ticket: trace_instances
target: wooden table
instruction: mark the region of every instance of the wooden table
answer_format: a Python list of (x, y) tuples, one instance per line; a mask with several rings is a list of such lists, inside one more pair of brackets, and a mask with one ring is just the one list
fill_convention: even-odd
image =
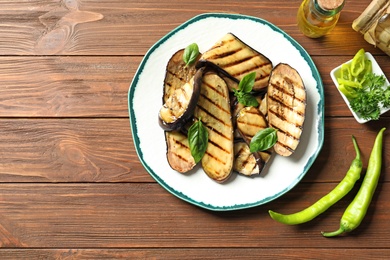
[[(268, 209), (284, 212), (294, 212), (306, 207), (328, 192), (341, 180), (354, 156), (351, 134), (358, 139), (366, 167), (374, 139), (380, 128), (390, 125), (390, 113), (385, 114), (380, 120), (361, 125), (357, 123), (334, 86), (329, 75), (331, 69), (348, 60), (362, 47), (373, 54), (386, 74), (390, 76), (390, 58), (382, 52), (365, 42), (362, 36), (351, 29), (352, 22), (366, 7), (371, 0), (347, 1), (338, 24), (334, 31), (324, 38), (315, 40), (304, 37), (296, 27), (296, 15), (300, 0), (262, 1), (238, 1), (234, 0), (214, 1), (76, 1), (0, 1), (0, 247), (0, 259), (72, 259), (77, 258), (100, 259), (124, 258), (133, 259), (253, 259), (262, 257), (276, 259), (327, 259), (347, 257), (357, 259), (390, 257), (390, 135), (385, 133), (383, 170), (378, 187), (366, 217), (360, 227), (348, 235), (333, 239), (322, 238), (320, 231), (335, 229), (345, 208), (351, 200), (357, 189), (315, 220), (298, 226), (286, 226), (273, 221), (267, 213)], [(127, 102), (128, 89), (138, 66), (148, 49), (163, 36), (192, 17), (205, 12), (239, 13), (263, 18), (276, 25), (294, 38), (308, 51), (318, 68), (323, 79), (325, 98), (325, 136), (323, 148), (314, 164), (300, 183), (285, 195), (265, 205), (239, 211), (215, 212), (200, 208), (180, 200), (161, 187), (145, 170), (137, 157), (130, 129)]]

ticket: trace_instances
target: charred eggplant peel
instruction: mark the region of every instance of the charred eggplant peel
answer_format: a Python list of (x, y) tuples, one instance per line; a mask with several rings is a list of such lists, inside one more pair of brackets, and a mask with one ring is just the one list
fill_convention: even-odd
[(204, 172), (212, 179), (220, 183), (226, 181), (231, 175), (233, 167), (234, 153), (233, 140), (234, 142), (232, 119), (230, 108), (229, 90), (225, 81), (215, 73), (207, 72), (203, 76), (200, 88), (200, 96), (197, 105), (195, 109), (194, 116), (197, 120), (201, 120), (203, 124), (207, 129), (208, 133), (208, 143), (206, 151), (201, 161)]
[(269, 76), (273, 67), (272, 63), (266, 56), (255, 50), (231, 33), (228, 33), (200, 57), (197, 67), (204, 66), (210, 63), (214, 64), (220, 70), (222, 70), (239, 82), (245, 75), (251, 72), (256, 72), (256, 80), (252, 91), (260, 91), (267, 87)]
[(177, 130), (184, 126), (192, 117), (199, 98), (200, 92), (200, 83), (195, 84), (196, 81), (202, 81), (202, 70), (198, 70), (193, 78), (191, 78), (189, 82), (185, 83), (182, 87), (175, 89), (168, 98), (161, 108), (159, 112), (159, 121), (160, 125), (164, 130), (168, 131)]
[(280, 63), (272, 70), (269, 82), (267, 95), (268, 111), (268, 118), (269, 126), (277, 129), (278, 142), (273, 146), (276, 153), (283, 156), (290, 156), (296, 149), (299, 143), (303, 128), (303, 124), (305, 119), (306, 101), (306, 90), (302, 79), (297, 71), (288, 64)]

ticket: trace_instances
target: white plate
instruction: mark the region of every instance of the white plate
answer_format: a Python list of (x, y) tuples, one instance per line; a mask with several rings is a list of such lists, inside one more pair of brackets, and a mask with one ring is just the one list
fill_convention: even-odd
[[(145, 168), (156, 181), (169, 192), (182, 199), (197, 206), (216, 211), (235, 210), (257, 206), (276, 199), (291, 189), (302, 179), (313, 163), (322, 147), (324, 136), (324, 98), (322, 81), (314, 63), (308, 54), (296, 41), (273, 24), (258, 18), (234, 14), (207, 13), (197, 16), (181, 25), (169, 33), (160, 40), (147, 52), (138, 69), (130, 86), (128, 98), (131, 129), (136, 149), (140, 160)], [(307, 90), (307, 108), (306, 117), (300, 143), (294, 154), (289, 157), (275, 156), (267, 165), (263, 175), (251, 178), (235, 174), (224, 184), (219, 184), (211, 180), (199, 166), (189, 174), (181, 174), (171, 169), (166, 160), (166, 146), (163, 132), (158, 123), (158, 112), (162, 104), (163, 83), (166, 65), (171, 56), (178, 50), (194, 42), (198, 44), (201, 53), (208, 49), (228, 32), (232, 33), (249, 45), (269, 58), (274, 65), (281, 62), (288, 63), (298, 71), (303, 79)]]
[[(361, 118), (358, 114), (353, 111), (350, 105), (350, 103), (347, 97), (339, 90), (338, 85), (337, 78), (340, 77), (340, 71), (342, 64), (334, 69), (330, 72), (330, 75), (334, 83), (334, 84), (350, 110), (357, 122), (362, 124), (367, 122), (371, 120), (369, 120)], [(377, 75), (382, 75), (385, 77), (386, 81), (385, 85), (387, 86), (390, 85), (388, 80), (377, 62), (370, 52), (365, 52), (365, 54), (366, 58), (370, 60), (372, 65), (372, 72)], [(390, 108), (386, 108), (382, 107), (380, 113), (381, 115), (390, 110)], [(344, 62), (348, 64), (352, 62), (352, 59), (346, 62)]]

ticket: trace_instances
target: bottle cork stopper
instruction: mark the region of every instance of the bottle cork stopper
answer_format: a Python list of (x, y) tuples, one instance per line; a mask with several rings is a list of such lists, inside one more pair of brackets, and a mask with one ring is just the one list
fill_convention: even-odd
[(323, 9), (328, 11), (329, 10), (333, 10), (338, 8), (343, 4), (344, 0), (318, 0), (317, 2), (319, 6)]

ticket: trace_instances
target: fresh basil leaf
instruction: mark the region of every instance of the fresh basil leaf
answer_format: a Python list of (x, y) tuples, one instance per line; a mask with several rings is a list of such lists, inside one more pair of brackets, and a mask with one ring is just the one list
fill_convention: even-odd
[(258, 131), (255, 135), (251, 140), (250, 145), (250, 152), (264, 151), (272, 147), (277, 141), (277, 130), (273, 128), (265, 128), (265, 129)]
[(238, 88), (240, 92), (241, 91), (245, 93), (249, 93), (251, 92), (255, 82), (256, 77), (256, 73), (254, 72), (253, 72), (246, 75), (240, 80)]
[(189, 45), (185, 48), (183, 55), (183, 59), (187, 66), (194, 62), (199, 54), (199, 48), (197, 44), (195, 43), (193, 43)]
[(240, 103), (246, 106), (251, 106), (255, 107), (259, 106), (259, 104), (257, 100), (254, 96), (249, 93), (244, 93), (240, 92), (237, 97), (239, 103)]
[(208, 142), (208, 132), (206, 128), (203, 124), (201, 120), (198, 120), (198, 121), (192, 124), (188, 131), (188, 138), (191, 154), (193, 157), (195, 161), (195, 163), (198, 163), (202, 158), (206, 151), (207, 146)]
[(237, 90), (233, 88), (234, 94), (237, 98), (238, 102), (246, 106), (255, 106), (253, 107), (259, 106), (259, 104), (257, 100), (251, 93), (253, 86), (255, 82), (256, 74), (257, 73), (253, 72), (246, 75), (240, 80), (239, 85)]

